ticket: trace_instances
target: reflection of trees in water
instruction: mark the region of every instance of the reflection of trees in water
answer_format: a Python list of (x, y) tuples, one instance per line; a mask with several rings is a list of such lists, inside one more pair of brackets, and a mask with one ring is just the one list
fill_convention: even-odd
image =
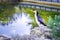
[(6, 23), (12, 19), (13, 17), (13, 15), (15, 11), (14, 10), (14, 6), (7, 4), (3, 4), (3, 2), (0, 6), (0, 22), (2, 22), (4, 26), (4, 23)]

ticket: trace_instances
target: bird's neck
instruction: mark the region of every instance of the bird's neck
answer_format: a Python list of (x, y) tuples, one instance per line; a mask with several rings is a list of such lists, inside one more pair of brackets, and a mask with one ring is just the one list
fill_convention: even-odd
[(38, 13), (36, 11), (35, 16), (36, 22), (38, 18)]
[(38, 16), (38, 12), (36, 12), (35, 14), (36, 18)]
[(35, 13), (35, 20), (38, 25), (40, 25), (40, 24), (38, 20), (38, 13)]

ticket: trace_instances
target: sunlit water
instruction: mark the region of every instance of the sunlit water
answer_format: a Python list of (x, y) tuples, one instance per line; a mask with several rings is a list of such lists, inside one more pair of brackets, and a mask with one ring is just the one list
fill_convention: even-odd
[(9, 25), (4, 25), (4, 26), (0, 24), (0, 36), (1, 34), (4, 35), (2, 34), (9, 36), (13, 35), (14, 36), (18, 34), (19, 35), (29, 35), (30, 33), (30, 29), (31, 31), (32, 25), (27, 23), (31, 23), (32, 21), (29, 16), (29, 14), (25, 14), (24, 12), (21, 14), (14, 14), (13, 18), (14, 16), (14, 20), (12, 20), (7, 24)]

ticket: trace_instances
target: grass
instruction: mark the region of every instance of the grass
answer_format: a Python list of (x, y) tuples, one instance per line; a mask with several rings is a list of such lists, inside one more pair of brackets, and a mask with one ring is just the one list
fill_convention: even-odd
[[(44, 18), (46, 25), (48, 22), (49, 16), (52, 16), (53, 19), (55, 15), (60, 15), (60, 13), (56, 12), (54, 12), (42, 10), (37, 9), (39, 13), (39, 15), (43, 18)], [(24, 12), (28, 14), (30, 14), (30, 18), (35, 21), (33, 22), (32, 23), (33, 27), (37, 27), (38, 26), (35, 20), (34, 13), (33, 14), (33, 9), (31, 8), (24, 8)]]

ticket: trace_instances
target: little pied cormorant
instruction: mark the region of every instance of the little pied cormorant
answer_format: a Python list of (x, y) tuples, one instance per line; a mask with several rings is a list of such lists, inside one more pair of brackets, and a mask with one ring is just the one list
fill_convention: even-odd
[(39, 15), (38, 11), (36, 10), (34, 10), (35, 18), (38, 25), (39, 26), (44, 25), (42, 26), (47, 26), (45, 23), (44, 19), (40, 16)]
[[(40, 16), (39, 15), (38, 11), (36, 10), (34, 10), (35, 18), (37, 23), (39, 27), (41, 27), (45, 28), (44, 27), (48, 28), (49, 31), (51, 31), (47, 26), (45, 23), (44, 19)], [(46, 38), (51, 39), (52, 39), (51, 36), (47, 35), (46, 34)], [(41, 25), (42, 25), (43, 26), (41, 26)]]

